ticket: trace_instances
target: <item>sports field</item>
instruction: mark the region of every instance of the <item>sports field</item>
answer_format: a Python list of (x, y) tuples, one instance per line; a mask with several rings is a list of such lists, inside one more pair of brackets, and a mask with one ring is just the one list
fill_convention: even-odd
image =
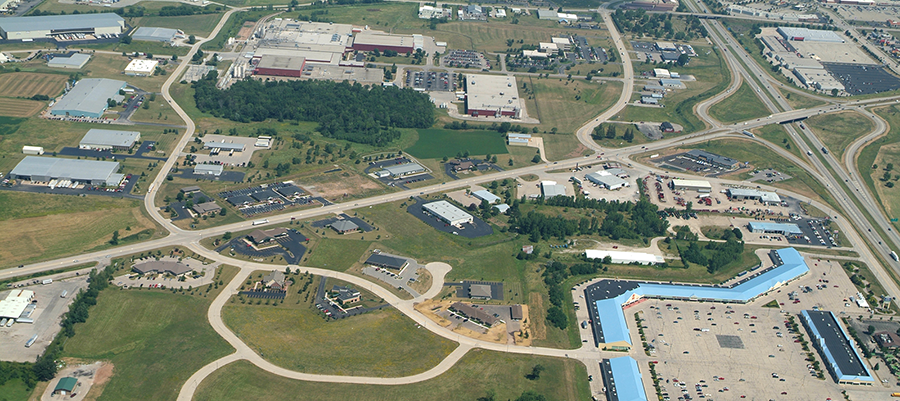
[[(531, 390), (543, 396), (547, 400), (589, 400), (591, 395), (585, 367), (579, 361), (535, 356), (510, 354), (473, 349), (448, 371), (437, 378), (414, 384), (393, 386), (320, 383), (290, 380), (267, 373), (244, 361), (236, 362), (221, 368), (209, 376), (200, 384), (194, 398), (198, 401), (217, 400), (267, 400), (283, 398), (285, 394), (291, 394), (292, 399), (301, 400), (340, 401), (349, 400), (473, 400), (480, 399), (513, 400), (521, 396), (524, 391)], [(538, 364), (546, 368), (537, 380), (529, 380), (524, 377)]]
[(441, 158), (445, 156), (452, 158), (458, 153), (469, 152), (470, 155), (507, 154), (504, 136), (494, 131), (476, 130), (458, 131), (442, 129), (419, 129), (418, 134), (418, 139), (413, 146), (409, 147), (405, 151), (416, 157), (427, 159)]
[(63, 91), (67, 76), (59, 74), (50, 74), (23, 72), (13, 72), (15, 73), (0, 74), (0, 97), (31, 97), (38, 94), (41, 94), (53, 97), (59, 94)]
[(20, 99), (0, 98), (0, 115), (12, 117), (28, 117), (40, 111), (44, 107), (44, 103), (37, 101)]

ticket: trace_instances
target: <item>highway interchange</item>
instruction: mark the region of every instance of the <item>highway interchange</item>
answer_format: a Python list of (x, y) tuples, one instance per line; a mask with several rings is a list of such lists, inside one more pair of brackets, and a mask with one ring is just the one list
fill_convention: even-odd
[[(296, 219), (306, 219), (409, 198), (413, 195), (435, 193), (464, 188), (481, 183), (554, 169), (572, 168), (588, 159), (593, 161), (603, 152), (603, 159), (628, 164), (643, 175), (654, 171), (653, 167), (641, 165), (630, 157), (676, 146), (702, 142), (717, 138), (737, 137), (748, 139), (741, 131), (780, 122), (819, 114), (855, 110), (875, 122), (875, 130), (854, 142), (845, 150), (843, 160), (837, 160), (832, 153), (824, 155), (818, 150), (824, 146), (812, 132), (798, 124), (784, 124), (789, 134), (805, 153), (808, 149), (812, 155), (802, 160), (781, 147), (758, 138), (754, 140), (807, 171), (824, 185), (841, 210), (811, 199), (810, 204), (830, 214), (890, 295), (900, 299), (900, 292), (888, 269), (898, 274), (899, 264), (885, 257), (892, 249), (900, 249), (900, 240), (857, 170), (855, 159), (862, 147), (886, 132), (888, 124), (866, 109), (873, 106), (896, 103), (900, 96), (848, 102), (841, 99), (818, 97), (829, 104), (796, 111), (782, 98), (780, 90), (800, 92), (773, 79), (744, 50), (717, 20), (703, 20), (712, 40), (726, 60), (733, 79), (725, 91), (696, 105), (696, 115), (710, 126), (702, 131), (645, 145), (614, 149), (601, 149), (590, 137), (594, 127), (618, 114), (631, 99), (634, 86), (634, 73), (628, 51), (622, 37), (613, 24), (608, 10), (599, 9), (623, 64), (624, 89), (616, 103), (580, 128), (576, 134), (582, 144), (594, 151), (594, 155), (446, 182), (412, 190), (401, 191), (309, 210), (286, 213), (267, 217), (269, 226)], [(240, 267), (240, 271), (213, 302), (208, 312), (208, 318), (213, 328), (237, 350), (233, 353), (204, 367), (189, 378), (179, 393), (178, 400), (190, 400), (200, 382), (213, 371), (235, 360), (245, 359), (271, 373), (290, 378), (313, 381), (392, 385), (413, 383), (436, 377), (450, 368), (471, 349), (478, 348), (507, 352), (574, 358), (584, 362), (590, 374), (599, 375), (598, 360), (610, 355), (592, 346), (571, 350), (503, 345), (463, 337), (432, 322), (413, 308), (414, 303), (436, 296), (451, 265), (432, 263), (426, 265), (434, 277), (432, 289), (416, 299), (402, 300), (381, 286), (358, 276), (328, 270), (299, 266), (290, 267), (318, 275), (339, 278), (371, 291), (391, 304), (411, 319), (437, 335), (458, 342), (460, 346), (438, 365), (430, 370), (414, 376), (395, 378), (384, 378), (314, 375), (281, 368), (263, 359), (226, 327), (221, 318), (221, 308), (253, 270), (276, 270), (279, 266), (242, 261), (218, 254), (200, 245), (200, 240), (253, 227), (249, 221), (195, 231), (181, 230), (160, 214), (155, 195), (169, 171), (182, 153), (175, 151), (149, 186), (144, 206), (153, 219), (170, 233), (164, 238), (102, 251), (32, 264), (21, 268), (0, 271), (0, 279), (34, 273), (94, 261), (102, 263), (108, 259), (174, 245), (190, 248), (194, 252), (207, 258)], [(725, 125), (708, 115), (709, 107), (738, 89), (746, 81), (772, 114), (771, 117)], [(162, 87), (162, 95), (188, 126), (175, 149), (183, 149), (193, 137), (195, 124), (169, 94), (169, 88), (189, 64), (182, 62)], [(210, 36), (194, 45), (185, 60), (190, 59), (203, 43), (215, 37), (230, 15), (243, 9), (230, 8)], [(807, 201), (805, 196), (778, 188), (778, 192)], [(709, 178), (713, 182), (748, 183)], [(697, 5), (687, 2), (694, 12), (702, 12)], [(777, 190), (761, 184), (764, 189)]]

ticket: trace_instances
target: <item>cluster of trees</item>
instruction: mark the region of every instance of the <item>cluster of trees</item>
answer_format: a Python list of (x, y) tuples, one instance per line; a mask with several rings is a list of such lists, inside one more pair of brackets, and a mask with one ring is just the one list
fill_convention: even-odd
[[(657, 206), (642, 197), (638, 202), (625, 202), (601, 200), (582, 198), (557, 196), (546, 200), (537, 200), (546, 205), (596, 210), (608, 213), (603, 223), (599, 229), (601, 235), (609, 235), (612, 239), (627, 238), (650, 238), (664, 235), (668, 226), (668, 221), (659, 215)], [(582, 218), (578, 226), (584, 226), (586, 218)], [(624, 217), (623, 212), (631, 215), (627, 221)], [(591, 220), (590, 225), (595, 227), (595, 222)]]
[[(470, 124), (466, 121), (454, 121), (450, 123), (446, 123), (443, 127), (444, 129), (457, 130), (479, 129), (496, 131), (502, 134), (506, 134), (508, 132), (521, 132), (526, 133), (529, 131), (527, 127), (523, 127), (518, 124), (513, 125), (509, 122), (502, 122), (500, 123), (494, 122), (490, 125), (478, 124)], [(538, 131), (536, 127), (533, 127), (532, 132), (537, 133)]]
[(357, 83), (310, 80), (267, 82), (252, 80), (239, 81), (226, 90), (216, 89), (217, 74), (213, 71), (203, 79), (194, 83), (196, 104), (200, 110), (218, 117), (240, 122), (261, 121), (268, 119), (314, 121), (319, 123), (318, 131), (327, 137), (378, 146), (386, 145), (401, 135), (397, 128), (428, 128), (434, 123), (434, 108), (427, 95), (409, 89), (375, 86), (367, 87)]
[(744, 243), (735, 237), (732, 237), (724, 242), (708, 242), (705, 246), (701, 246), (699, 242), (695, 240), (689, 242), (687, 248), (679, 247), (680, 256), (686, 268), (691, 263), (706, 266), (709, 273), (714, 274), (725, 265), (735, 260), (739, 260), (744, 250)]
[[(618, 136), (617, 131), (616, 124), (602, 124), (595, 127), (591, 135), (594, 140), (610, 139), (614, 139)], [(630, 143), (633, 141), (634, 137), (633, 129), (629, 126), (625, 131), (621, 137), (624, 140)], [(606, 125), (605, 130), (604, 125)]]
[(676, 31), (672, 19), (672, 14), (649, 14), (644, 10), (628, 10), (624, 11), (620, 9), (611, 15), (615, 24), (622, 30), (631, 32), (640, 36), (646, 35), (660, 38), (664, 37), (668, 39), (683, 40), (692, 40), (698, 37), (706, 37), (708, 33), (704, 27), (702, 26), (698, 17), (694, 16), (681, 17), (685, 23), (685, 29)]
[(311, 14), (305, 15), (301, 12), (298, 16), (298, 20), (302, 21), (319, 22), (334, 22), (327, 17), (324, 16), (328, 14), (328, 9), (324, 10), (314, 10), (309, 13)]
[(568, 325), (568, 316), (564, 313), (565, 290), (562, 286), (561, 283), (571, 276), (576, 275), (580, 275), (595, 274), (600, 271), (607, 270), (598, 261), (578, 263), (571, 266), (557, 261), (550, 261), (546, 265), (542, 275), (545, 284), (548, 288), (549, 294), (549, 300), (551, 305), (547, 312), (547, 320), (549, 324), (562, 330), (566, 329)]
[(33, 363), (23, 363), (0, 361), (0, 388), (7, 382), (12, 380), (21, 379), (29, 390), (33, 389), (36, 385), (37, 379), (33, 369)]

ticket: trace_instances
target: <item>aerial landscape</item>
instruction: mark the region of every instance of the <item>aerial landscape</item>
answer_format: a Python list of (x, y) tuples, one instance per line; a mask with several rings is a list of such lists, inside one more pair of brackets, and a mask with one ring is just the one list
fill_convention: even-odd
[(607, 401), (788, 400), (900, 400), (900, 105), (900, 9), (897, 0), (736, 1), (728, 0), (520, 0), (448, 3), (394, 0), (0, 0), (0, 400), (603, 400)]

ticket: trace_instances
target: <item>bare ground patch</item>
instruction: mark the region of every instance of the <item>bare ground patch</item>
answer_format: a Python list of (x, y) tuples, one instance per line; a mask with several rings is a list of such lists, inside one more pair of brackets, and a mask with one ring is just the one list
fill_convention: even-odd
[(303, 186), (309, 188), (317, 194), (329, 200), (340, 200), (347, 197), (360, 196), (376, 190), (384, 189), (381, 184), (368, 178), (349, 172), (341, 172), (343, 173), (332, 174), (316, 177), (302, 181)]

